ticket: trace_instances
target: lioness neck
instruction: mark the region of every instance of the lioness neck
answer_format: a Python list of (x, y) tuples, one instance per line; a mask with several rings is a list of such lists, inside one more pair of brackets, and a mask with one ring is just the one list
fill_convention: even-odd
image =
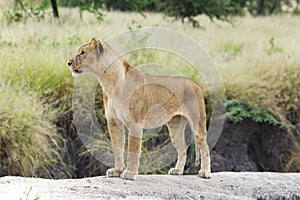
[(110, 96), (112, 94), (113, 90), (120, 79), (124, 78), (125, 76), (126, 71), (130, 70), (132, 67), (122, 58), (118, 56), (114, 60), (111, 64), (108, 64), (108, 65), (101, 75), (98, 76), (98, 78), (103, 90), (106, 94)]

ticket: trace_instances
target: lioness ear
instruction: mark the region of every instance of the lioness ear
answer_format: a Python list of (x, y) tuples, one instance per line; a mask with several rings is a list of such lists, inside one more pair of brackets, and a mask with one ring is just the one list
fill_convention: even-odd
[(101, 54), (103, 51), (103, 47), (100, 41), (95, 39), (96, 38), (92, 38), (90, 42), (90, 46), (92, 50), (93, 49), (97, 47), (98, 47), (98, 49), (100, 52)]
[(93, 37), (90, 41), (90, 48), (93, 49), (98, 45), (99, 41), (94, 38)]

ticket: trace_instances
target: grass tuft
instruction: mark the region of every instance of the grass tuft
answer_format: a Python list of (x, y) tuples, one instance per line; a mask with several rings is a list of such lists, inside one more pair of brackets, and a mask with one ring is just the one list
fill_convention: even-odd
[(6, 168), (1, 170), (13, 175), (36, 176), (50, 177), (49, 167), (48, 165), (55, 156), (57, 156), (55, 148), (56, 143), (55, 126), (49, 122), (53, 120), (53, 116), (50, 110), (36, 95), (26, 91), (18, 91), (17, 89), (7, 85), (1, 84), (0, 88), (0, 154), (1, 162), (7, 162), (1, 164), (2, 167), (6, 165)]

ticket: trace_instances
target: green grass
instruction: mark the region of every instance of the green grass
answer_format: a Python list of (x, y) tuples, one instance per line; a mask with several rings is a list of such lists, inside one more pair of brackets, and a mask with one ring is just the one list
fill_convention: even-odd
[[(98, 22), (93, 15), (83, 12), (83, 20), (80, 20), (79, 9), (72, 9), (60, 8), (60, 22), (53, 21), (51, 12), (47, 11), (46, 18), (38, 22), (29, 18), (25, 23), (13, 23), (7, 26), (3, 12), (0, 12), (0, 84), (0, 108), (1, 152), (11, 159), (11, 163), (18, 163), (22, 166), (23, 174), (29, 176), (34, 175), (37, 166), (45, 166), (51, 155), (49, 147), (53, 138), (60, 138), (53, 123), (53, 118), (59, 113), (70, 110), (71, 106), (73, 79), (67, 65), (67, 61), (79, 46), (88, 42), (93, 36), (103, 40), (122, 32), (135, 28), (154, 26), (173, 29), (181, 32), (191, 37), (204, 47), (216, 64), (224, 82), (227, 98), (231, 100), (238, 99), (258, 109), (253, 109), (249, 114), (247, 109), (242, 111), (246, 116), (255, 116), (258, 122), (271, 122), (265, 119), (271, 116), (280, 123), (290, 124), (289, 114), (300, 111), (300, 61), (299, 57), (300, 53), (300, 22), (298, 17), (282, 16), (276, 16), (261, 18), (253, 18), (249, 17), (233, 19), (234, 25), (218, 21), (212, 23), (207, 17), (199, 16), (200, 22), (204, 29), (196, 29), (189, 25), (165, 17), (161, 14), (145, 13), (147, 19), (136, 13), (127, 13), (113, 12), (105, 13), (104, 22)], [(155, 65), (142, 67), (146, 72), (167, 75), (182, 75), (192, 77), (203, 89), (206, 97), (209, 97), (205, 83), (195, 69), (179, 57), (165, 52), (152, 50), (144, 50), (124, 56), (131, 64), (137, 66), (149, 63), (158, 63), (162, 68)], [(4, 1), (0, 1), (1, 11), (9, 8), (10, 4)], [(238, 104), (237, 108), (243, 108), (244, 104)], [(235, 108), (227, 113), (235, 112)]]

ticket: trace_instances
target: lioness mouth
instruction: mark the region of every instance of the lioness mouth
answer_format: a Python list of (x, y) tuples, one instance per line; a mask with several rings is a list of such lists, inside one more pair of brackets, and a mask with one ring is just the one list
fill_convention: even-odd
[(74, 71), (74, 72), (79, 74), (83, 72), (82, 70), (77, 69), (75, 70)]

